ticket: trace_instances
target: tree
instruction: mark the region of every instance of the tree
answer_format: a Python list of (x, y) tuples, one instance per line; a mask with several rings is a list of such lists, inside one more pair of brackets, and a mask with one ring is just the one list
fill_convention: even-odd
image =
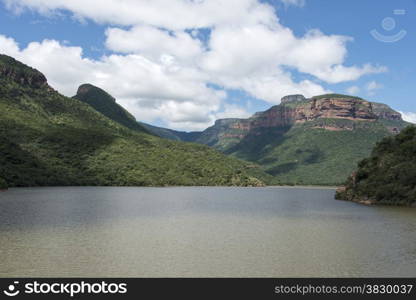
[(8, 188), (8, 185), (4, 179), (0, 177), (0, 190), (4, 190)]

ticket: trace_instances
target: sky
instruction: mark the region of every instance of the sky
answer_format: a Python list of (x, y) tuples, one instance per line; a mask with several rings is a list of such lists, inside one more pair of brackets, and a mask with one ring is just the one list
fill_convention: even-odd
[(39, 70), (46, 75), (51, 86), (66, 96), (74, 96), (80, 84), (90, 83), (102, 88), (112, 95), (140, 121), (179, 130), (202, 130), (212, 125), (216, 119), (233, 117), (244, 118), (277, 104), (284, 95), (302, 94), (308, 97), (331, 92), (355, 95), (371, 101), (382, 102), (401, 112), (405, 120), (416, 123), (416, 50), (416, 0), (267, 0), (66, 0), (0, 0), (0, 53), (9, 55)]

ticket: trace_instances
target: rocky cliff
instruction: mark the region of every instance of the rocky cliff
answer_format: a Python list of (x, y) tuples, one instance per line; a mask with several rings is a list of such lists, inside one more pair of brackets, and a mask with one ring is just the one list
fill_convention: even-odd
[[(276, 105), (265, 111), (254, 114), (250, 119), (227, 119), (217, 120), (214, 125), (203, 132), (197, 141), (208, 144), (225, 139), (241, 140), (249, 134), (259, 134), (258, 131), (262, 129), (284, 127), (289, 127), (299, 124), (327, 119), (336, 120), (341, 120), (341, 122), (333, 122), (329, 124), (319, 122), (313, 127), (333, 131), (354, 130), (354, 122), (342, 122), (342, 120), (374, 122), (378, 120), (398, 121), (402, 121), (401, 114), (384, 104), (370, 102), (357, 97), (342, 95), (332, 94), (319, 96), (308, 99), (301, 95), (291, 95), (283, 97), (280, 105)], [(392, 126), (387, 129), (394, 133), (399, 132), (399, 128)]]
[(290, 95), (286, 96), (281, 99), (281, 103), (296, 102), (301, 102), (306, 100), (306, 99), (303, 95), (297, 94), (295, 95)]
[(400, 114), (386, 105), (372, 102), (357, 97), (335, 94), (312, 97), (308, 99), (300, 95), (293, 95), (282, 98), (281, 104), (262, 112), (258, 112), (248, 119), (229, 119), (217, 120), (214, 125), (202, 132), (194, 141), (208, 145), (233, 156), (260, 164), (266, 172), (272, 175), (282, 184), (308, 184), (331, 185), (342, 183), (345, 179), (354, 169), (357, 162), (368, 155), (375, 144), (384, 137), (398, 133), (409, 124), (403, 121)]
[(49, 88), (46, 77), (40, 72), (21, 63), (10, 57), (4, 55), (0, 55), (0, 76), (7, 79), (15, 82), (23, 86), (27, 86), (33, 88), (40, 88), (45, 87)]

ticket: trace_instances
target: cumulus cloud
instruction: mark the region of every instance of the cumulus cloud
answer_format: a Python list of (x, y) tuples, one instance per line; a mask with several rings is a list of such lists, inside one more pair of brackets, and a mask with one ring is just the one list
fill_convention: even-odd
[(161, 28), (169, 28), (174, 30), (178, 30), (190, 28), (204, 28), (216, 26), (235, 24), (255, 24), (259, 22), (266, 24), (273, 24), (277, 19), (273, 9), (268, 4), (263, 4), (256, 0), (208, 0), (210, 1), (199, 0), (106, 0), (3, 0), (9, 9), (21, 12), (25, 9), (30, 9), (38, 12), (44, 15), (58, 14), (64, 11), (70, 11), (77, 18), (83, 18), (90, 19), (99, 23), (106, 23), (126, 26), (147, 24), (153, 26)]
[(216, 119), (235, 118), (246, 118), (250, 117), (253, 113), (248, 112), (245, 108), (234, 104), (225, 104), (224, 106), (224, 110), (216, 114)]
[[(8, 8), (21, 14), (26, 8), (47, 16), (68, 12), (78, 20), (90, 20), (107, 25), (105, 47), (112, 53), (97, 59), (89, 59), (83, 56), (82, 48), (70, 46), (59, 41), (49, 40), (31, 43), (23, 49), (11, 38), (0, 36), (0, 51), (15, 57), (45, 73), (51, 85), (66, 95), (73, 95), (78, 84), (88, 82), (98, 85), (112, 94), (141, 121), (163, 120), (172, 128), (195, 130), (211, 125), (216, 118), (231, 116), (248, 116), (246, 108), (225, 101), (227, 88), (242, 90), (254, 97), (276, 105), (284, 95), (298, 93), (310, 96), (330, 92), (322, 86), (321, 81), (331, 84), (355, 80), (365, 75), (388, 71), (385, 67), (366, 64), (361, 66), (345, 64), (347, 55), (347, 45), (353, 38), (337, 35), (327, 35), (318, 30), (310, 30), (303, 36), (298, 37), (288, 28), (280, 24), (274, 8), (270, 5), (256, 0), (151, 0), (71, 0), (4, 0)], [(292, 75), (292, 70), (309, 75), (307, 80), (299, 80)], [(285, 0), (287, 4), (300, 5), (305, 1)], [(210, 33), (201, 40), (198, 32), (203, 29)], [(224, 90), (212, 89), (213, 84)]]
[(412, 112), (403, 112), (399, 111), (402, 115), (403, 120), (407, 121), (408, 122), (416, 124), (416, 113)]
[(158, 60), (164, 55), (169, 55), (184, 61), (192, 60), (201, 55), (203, 50), (202, 44), (200, 40), (192, 38), (188, 33), (181, 31), (170, 32), (152, 27), (148, 26), (136, 26), (129, 30), (125, 30), (117, 28), (111, 28), (107, 29), (106, 34), (107, 38), (106, 43), (107, 48), (114, 51), (124, 53), (140, 53), (150, 58)]
[(47, 77), (51, 86), (68, 96), (73, 96), (79, 84), (88, 82), (104, 88), (118, 99), (119, 103), (131, 110), (139, 120), (147, 121), (162, 118), (172, 127), (195, 129), (209, 126), (213, 121), (222, 101), (225, 97), (225, 92), (209, 88), (205, 85), (206, 76), (194, 70), (181, 67), (173, 68), (170, 62), (154, 62), (142, 56), (134, 54), (105, 56), (98, 60), (91, 60), (82, 57), (82, 49), (78, 47), (71, 47), (52, 40), (45, 40), (41, 42), (32, 42), (25, 49), (20, 49), (14, 40), (0, 35), (0, 51), (42, 71)]
[[(41, 43), (37, 42), (31, 42), (25, 49), (20, 49), (18, 45), (13, 39), (0, 35), (0, 52), (11, 56), (25, 63), (42, 71), (48, 78), (51, 85), (65, 95), (73, 95), (75, 85), (86, 81), (92, 72), (99, 77), (100, 72), (95, 69), (96, 63), (90, 60), (81, 57), (82, 52), (82, 48), (78, 47), (65, 47), (58, 42), (53, 40), (45, 40)], [(2, 42), (6, 40), (6, 45)]]
[(19, 48), (17, 43), (16, 43), (14, 39), (6, 37), (2, 35), (0, 35), (0, 44), (1, 48), (4, 53), (8, 53), (12, 55), (13, 55), (19, 52)]
[(278, 24), (272, 27), (259, 24), (255, 26), (244, 27), (223, 27), (213, 30), (209, 44), (209, 50), (202, 57), (201, 68), (213, 76), (212, 80), (227, 87), (243, 89), (256, 97), (274, 103), (279, 103), (281, 97), (287, 93), (303, 93), (308, 97), (325, 91), (320, 85), (309, 80), (295, 83), (288, 72), (283, 71), (284, 67), (292, 68), (304, 73), (312, 75), (319, 79), (332, 83), (355, 80), (366, 74), (387, 71), (382, 67), (375, 67), (367, 64), (362, 67), (342, 65), (347, 52), (346, 45), (350, 38), (339, 36), (327, 36), (316, 30), (311, 30), (303, 38), (297, 38), (290, 29), (283, 27)]

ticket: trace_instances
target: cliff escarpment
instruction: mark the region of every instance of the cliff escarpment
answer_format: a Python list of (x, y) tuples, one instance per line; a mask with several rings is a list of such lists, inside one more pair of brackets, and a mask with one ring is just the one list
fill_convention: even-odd
[(281, 184), (306, 184), (333, 185), (342, 183), (345, 179), (354, 169), (359, 161), (370, 154), (371, 150), (378, 141), (385, 137), (397, 134), (409, 124), (402, 119), (400, 114), (384, 104), (368, 101), (358, 97), (335, 94), (328, 94), (307, 99), (301, 95), (293, 95), (282, 98), (281, 103), (265, 111), (256, 113), (252, 117), (245, 119), (225, 119), (217, 120), (214, 125), (199, 134), (194, 141), (208, 145), (233, 156), (258, 163)]

